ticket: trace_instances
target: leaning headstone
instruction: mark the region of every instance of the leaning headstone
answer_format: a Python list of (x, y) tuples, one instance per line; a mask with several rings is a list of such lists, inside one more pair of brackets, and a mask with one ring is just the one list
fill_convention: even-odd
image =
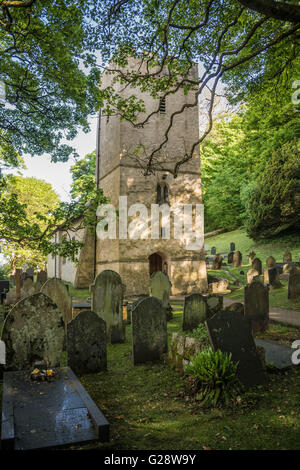
[(184, 304), (183, 318), (182, 329), (184, 331), (188, 330), (192, 330), (198, 327), (200, 323), (202, 323), (208, 319), (208, 310), (207, 303), (204, 297), (200, 294), (192, 294), (185, 297)]
[(288, 298), (291, 299), (299, 299), (300, 297), (300, 274), (290, 274), (289, 278), (288, 289)]
[(214, 245), (211, 249), (211, 255), (215, 255), (216, 253), (216, 248)]
[(234, 252), (232, 251), (228, 253), (228, 255), (227, 260), (228, 264), (232, 264), (233, 262), (233, 258)]
[(87, 373), (96, 373), (107, 369), (106, 338), (106, 326), (105, 321), (94, 312), (85, 310), (87, 311), (81, 311), (67, 326), (67, 350), (68, 364), (75, 373), (80, 375)]
[(237, 374), (241, 382), (246, 386), (260, 385), (266, 383), (266, 378), (256, 348), (248, 319), (229, 310), (225, 310), (218, 313), (206, 322), (207, 327), (211, 343), (214, 350), (220, 349), (223, 353), (232, 353), (232, 362), (238, 362)]
[(233, 260), (233, 267), (236, 268), (241, 267), (242, 265), (242, 255), (240, 251), (236, 251), (235, 253), (234, 251)]
[(106, 323), (106, 329), (108, 341), (111, 343), (123, 343), (125, 340), (125, 326), (123, 320), (123, 294), (122, 281), (120, 276), (117, 272), (110, 270), (104, 270), (96, 276), (94, 283), (90, 286), (91, 298), (91, 310), (97, 313)]
[(252, 268), (253, 269), (248, 270), (247, 273), (247, 283), (250, 284), (253, 280), (257, 280), (258, 277), (259, 279), (259, 275), (260, 275), (258, 271), (257, 270)]
[(161, 301), (163, 306), (166, 310), (167, 314), (167, 320), (172, 319), (172, 310), (170, 304), (170, 294), (172, 285), (170, 281), (168, 276), (160, 271), (152, 273), (150, 280), (150, 288), (151, 296), (157, 298)]
[(262, 263), (260, 259), (259, 258), (255, 258), (252, 262), (252, 269), (257, 270), (260, 276), (262, 273)]
[(236, 243), (232, 242), (230, 244), (230, 252), (234, 252), (235, 250), (235, 244)]
[(37, 273), (37, 282), (40, 282), (44, 284), (47, 280), (47, 272), (43, 270), (42, 270)]
[(292, 255), (290, 251), (286, 250), (283, 256), (283, 261), (284, 263), (288, 263), (292, 262)]
[(145, 362), (158, 360), (162, 358), (163, 354), (167, 353), (167, 327), (165, 310), (160, 300), (154, 297), (148, 297), (148, 298), (141, 300), (132, 312), (132, 340), (133, 364), (145, 363)]
[(7, 316), (3, 326), (2, 339), (5, 343), (6, 347), (6, 370), (21, 370), (29, 368), (37, 361), (45, 361), (48, 367), (55, 367), (59, 366), (62, 352), (65, 333), (62, 314), (55, 303), (46, 295), (39, 293), (21, 300), (15, 305)]
[(254, 332), (263, 332), (267, 330), (269, 323), (269, 292), (268, 287), (263, 285), (261, 282), (255, 280), (244, 287), (244, 305), (245, 317), (250, 321), (252, 330)]
[(266, 261), (266, 265), (268, 269), (269, 267), (269, 269), (273, 267), (274, 267), (274, 266), (276, 262), (275, 258), (273, 256), (269, 256)]
[(72, 320), (72, 299), (69, 294), (66, 286), (62, 280), (56, 278), (52, 278), (47, 280), (41, 288), (41, 292), (49, 296), (58, 307), (62, 313), (65, 325), (66, 326), (68, 322)]
[(26, 278), (21, 289), (21, 298), (26, 298), (24, 297), (30, 296), (36, 293), (35, 290), (34, 284), (31, 278)]
[(223, 258), (221, 254), (218, 254), (214, 256), (213, 260), (212, 269), (215, 270), (220, 270), (222, 268), (222, 264)]
[(252, 250), (251, 250), (248, 256), (250, 266), (251, 264), (252, 266), (252, 263), (256, 257), (256, 253)]

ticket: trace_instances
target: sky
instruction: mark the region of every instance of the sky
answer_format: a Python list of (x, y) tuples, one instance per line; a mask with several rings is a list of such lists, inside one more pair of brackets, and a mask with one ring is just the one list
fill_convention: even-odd
[[(25, 170), (21, 169), (21, 175), (24, 177), (34, 177), (45, 181), (51, 184), (51, 185), (62, 201), (70, 201), (70, 195), (69, 193), (72, 180), (70, 172), (70, 168), (75, 162), (74, 158), (69, 159), (69, 161), (65, 163), (52, 163), (51, 158), (47, 155), (32, 157), (26, 155), (24, 159), (27, 169)], [(91, 128), (89, 133), (79, 132), (76, 138), (72, 141), (68, 141), (68, 144), (74, 147), (81, 158), (96, 149), (96, 140), (97, 118), (93, 116), (89, 120), (90, 126)], [(18, 174), (18, 170), (11, 171), (10, 169), (9, 173)]]

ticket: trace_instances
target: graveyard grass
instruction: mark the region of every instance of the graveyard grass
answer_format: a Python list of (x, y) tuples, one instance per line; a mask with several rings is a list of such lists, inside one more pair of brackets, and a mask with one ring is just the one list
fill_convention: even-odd
[[(111, 438), (108, 444), (96, 443), (74, 448), (90, 449), (94, 448), (110, 450), (167, 449), (177, 450), (184, 449), (295, 449), (299, 448), (300, 432), (300, 415), (299, 402), (300, 368), (295, 366), (287, 372), (268, 372), (269, 384), (265, 387), (258, 387), (248, 392), (240, 406), (234, 409), (223, 409), (202, 410), (196, 402), (181, 395), (185, 385), (184, 375), (174, 369), (162, 363), (133, 366), (131, 359), (131, 326), (126, 326), (126, 343), (117, 345), (108, 345), (108, 372), (81, 376), (80, 380), (109, 421), (111, 426)], [(172, 332), (181, 331), (183, 303), (172, 303), (174, 318), (168, 324), (168, 337), (170, 346)], [(291, 339), (299, 338), (300, 331), (296, 329), (271, 325), (269, 334), (276, 332)]]
[[(82, 375), (80, 380), (109, 421), (111, 426), (111, 438), (108, 444), (95, 443), (82, 446), (73, 446), (74, 449), (136, 450), (141, 449), (158, 450), (169, 449), (173, 450), (190, 449), (295, 449), (299, 448), (300, 430), (299, 389), (300, 385), (300, 366), (296, 366), (286, 372), (268, 372), (268, 386), (254, 388), (245, 395), (241, 404), (233, 409), (220, 409), (204, 410), (194, 401), (183, 395), (186, 381), (183, 375), (171, 367), (162, 363), (133, 366), (131, 359), (131, 326), (126, 326), (126, 342), (122, 344), (108, 345), (108, 371), (95, 374)], [(290, 342), (300, 337), (300, 331), (295, 328), (271, 324), (268, 333), (260, 336), (266, 338)], [(168, 324), (168, 338), (170, 346), (172, 332), (181, 332), (183, 302), (172, 302), (174, 318)]]

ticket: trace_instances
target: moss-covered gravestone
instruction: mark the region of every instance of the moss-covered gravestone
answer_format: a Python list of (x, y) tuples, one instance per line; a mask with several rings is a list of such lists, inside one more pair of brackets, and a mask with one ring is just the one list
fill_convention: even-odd
[(51, 278), (46, 281), (41, 288), (41, 292), (50, 297), (60, 310), (62, 312), (65, 325), (66, 326), (68, 322), (72, 320), (72, 300), (68, 292), (68, 290), (64, 282), (59, 279)]
[(106, 338), (106, 328), (105, 321), (94, 312), (85, 310), (80, 312), (67, 326), (67, 348), (68, 364), (74, 372), (78, 374), (95, 373), (107, 369)]
[(97, 313), (97, 315), (105, 321), (108, 341), (112, 343), (123, 343), (125, 340), (125, 326), (123, 322), (123, 294), (122, 281), (120, 275), (114, 271), (110, 270), (104, 270), (96, 276), (94, 283), (90, 286), (91, 298), (91, 310)]
[(140, 301), (136, 306), (132, 312), (132, 351), (133, 365), (150, 361), (155, 361), (161, 359), (163, 354), (167, 353), (167, 326), (165, 310), (160, 300), (154, 297), (149, 297)]
[(202, 323), (212, 316), (223, 307), (223, 299), (224, 298), (212, 295), (204, 296), (200, 294), (192, 294), (185, 297), (183, 316), (183, 322), (182, 327), (183, 331), (192, 330), (198, 327)]
[(207, 304), (204, 298), (201, 294), (192, 294), (185, 297), (184, 305), (183, 318), (183, 322), (182, 327), (183, 331), (192, 330), (198, 327), (200, 323), (203, 323), (208, 317), (208, 311)]
[(244, 305), (245, 317), (250, 321), (252, 330), (254, 332), (261, 332), (265, 331), (268, 327), (269, 323), (269, 291), (267, 286), (265, 286), (259, 281), (254, 280), (249, 285), (245, 286), (244, 293)]
[(232, 362), (239, 362), (237, 370), (237, 374), (241, 382), (247, 386), (260, 385), (266, 383), (266, 377), (263, 370), (262, 364), (257, 352), (248, 319), (234, 312), (227, 310), (216, 313), (211, 319), (206, 321), (207, 328), (212, 346), (215, 351), (218, 349), (225, 353), (232, 353)]
[(221, 254), (218, 254), (214, 256), (213, 260), (212, 269), (214, 270), (218, 270), (222, 269), (222, 264), (223, 258)]
[(6, 370), (20, 370), (29, 368), (37, 361), (45, 361), (49, 367), (54, 367), (59, 366), (62, 352), (65, 333), (62, 313), (54, 302), (47, 296), (41, 293), (27, 297), (16, 304), (7, 316), (3, 326), (2, 339), (6, 345)]
[(233, 266), (234, 268), (241, 267), (242, 265), (242, 253), (240, 251), (236, 251), (235, 253), (234, 251), (233, 260)]
[(288, 289), (288, 298), (291, 299), (300, 299), (300, 274), (290, 274), (289, 278)]
[(44, 284), (47, 280), (47, 272), (43, 270), (42, 270), (37, 273), (37, 281), (42, 283)]
[(167, 275), (160, 271), (156, 271), (151, 275), (150, 284), (150, 290), (152, 297), (159, 299), (162, 303), (166, 311), (168, 320), (172, 318), (172, 310), (170, 306), (170, 294), (172, 285)]

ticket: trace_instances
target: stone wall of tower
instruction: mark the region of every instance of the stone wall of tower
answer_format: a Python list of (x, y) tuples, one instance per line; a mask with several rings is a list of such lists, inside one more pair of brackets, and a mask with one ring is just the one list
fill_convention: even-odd
[[(128, 208), (133, 204), (142, 203), (146, 205), (149, 215), (148, 239), (134, 239), (98, 240), (97, 261), (97, 271), (112, 269), (118, 272), (127, 288), (126, 294), (130, 296), (148, 293), (149, 279), (149, 256), (154, 253), (159, 253), (168, 266), (168, 272), (172, 285), (172, 295), (203, 291), (207, 289), (206, 270), (203, 252), (187, 251), (184, 240), (174, 239), (172, 231), (170, 240), (160, 239), (156, 240), (150, 239), (150, 214), (151, 204), (156, 204), (156, 192), (157, 184), (162, 182), (168, 186), (170, 205), (179, 204), (194, 204), (201, 203), (201, 189), (199, 149), (197, 148), (191, 160), (181, 167), (178, 177), (175, 179), (167, 169), (174, 169), (174, 164), (185, 151), (189, 151), (193, 143), (198, 139), (199, 133), (198, 107), (188, 108), (174, 120), (174, 125), (169, 136), (168, 142), (160, 156), (163, 168), (151, 175), (145, 177), (138, 163), (131, 154), (138, 145), (143, 145), (149, 153), (163, 138), (171, 113), (185, 103), (192, 103), (195, 99), (195, 92), (190, 92), (187, 96), (180, 90), (174, 95), (168, 96), (166, 100), (166, 114), (155, 114), (144, 127), (136, 129), (129, 122), (119, 120), (119, 116), (101, 117), (100, 143), (100, 186), (113, 205), (118, 208), (119, 196), (127, 196)], [(138, 122), (158, 107), (158, 100), (154, 100), (148, 93), (142, 93), (142, 97), (146, 105), (147, 114), (139, 116)], [(113, 76), (106, 74), (103, 79), (102, 86), (110, 85)], [(121, 92), (126, 96), (138, 92), (127, 87)], [(196, 66), (192, 72), (195, 76), (197, 72)], [(128, 216), (128, 224), (133, 219)], [(136, 65), (131, 63), (132, 68)]]

